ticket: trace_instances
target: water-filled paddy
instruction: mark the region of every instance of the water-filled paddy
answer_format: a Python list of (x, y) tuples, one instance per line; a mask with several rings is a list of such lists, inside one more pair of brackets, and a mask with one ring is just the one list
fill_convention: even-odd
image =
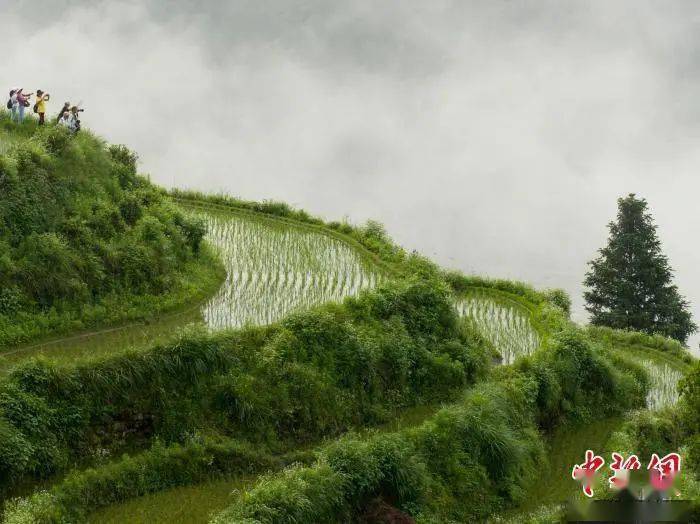
[(253, 220), (223, 213), (207, 213), (204, 217), (207, 223), (207, 238), (219, 251), (227, 271), (226, 280), (218, 292), (203, 308), (202, 315), (205, 322), (212, 329), (241, 327), (248, 324), (267, 324), (277, 321), (292, 311), (323, 303), (342, 300), (346, 296), (355, 295), (362, 289), (374, 287), (382, 277), (355, 249), (337, 238), (314, 231), (292, 227), (269, 220)]
[(222, 510), (234, 501), (238, 492), (255, 479), (217, 480), (196, 485), (181, 487), (132, 499), (126, 502), (105, 508), (90, 517), (88, 522), (106, 524), (119, 524), (127, 522), (133, 524), (204, 524), (217, 512)]
[(500, 353), (504, 364), (510, 364), (519, 356), (532, 354), (540, 345), (540, 336), (532, 324), (529, 311), (517, 302), (483, 293), (473, 293), (461, 297), (456, 303), (457, 312), (462, 317), (467, 317), (473, 322), (477, 329)]
[(678, 401), (679, 396), (677, 388), (679, 381), (684, 375), (678, 370), (666, 363), (648, 359), (640, 360), (640, 362), (647, 370), (650, 380), (650, 388), (647, 397), (647, 408), (654, 410), (673, 405)]
[(68, 362), (132, 348), (145, 348), (157, 342), (165, 342), (182, 328), (194, 324), (203, 324), (214, 330), (240, 327), (247, 324), (259, 325), (275, 322), (292, 311), (332, 301), (338, 301), (363, 289), (374, 287), (382, 278), (380, 271), (359, 252), (338, 238), (309, 228), (262, 217), (215, 210), (209, 211), (190, 211), (201, 216), (207, 224), (207, 239), (219, 252), (227, 273), (225, 280), (213, 297), (182, 312), (163, 316), (149, 322), (34, 344), (0, 354), (0, 373), (29, 358), (40, 355), (52, 360)]

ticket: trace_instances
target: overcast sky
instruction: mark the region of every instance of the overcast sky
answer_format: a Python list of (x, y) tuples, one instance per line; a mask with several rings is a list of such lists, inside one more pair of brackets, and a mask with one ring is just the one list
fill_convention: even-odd
[(2, 64), (0, 78), (7, 92), (13, 85), (52, 93), (51, 112), (65, 100), (84, 102), (84, 124), (110, 141), (128, 144), (140, 154), (143, 170), (161, 185), (227, 192), (246, 199), (281, 199), (331, 219), (379, 219), (398, 242), (464, 272), (528, 280), (537, 286), (561, 286), (573, 295), (577, 319), (584, 319), (580, 286), (588, 262), (607, 239), (606, 225), (615, 215), (617, 198), (633, 191), (648, 200), (681, 291), (692, 301), (696, 322), (700, 314), (700, 207), (697, 193), (700, 186), (700, 2), (620, 1), (553, 2), (379, 1), (138, 1), (0, 0)]

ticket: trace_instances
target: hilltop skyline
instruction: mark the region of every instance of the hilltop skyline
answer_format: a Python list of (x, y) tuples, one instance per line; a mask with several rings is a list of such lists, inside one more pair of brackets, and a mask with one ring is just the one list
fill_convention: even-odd
[(696, 320), (700, 311), (700, 248), (692, 243), (700, 227), (700, 212), (694, 204), (700, 158), (695, 142), (700, 117), (696, 100), (700, 50), (695, 34), (700, 8), (687, 1), (662, 6), (651, 2), (592, 3), (404, 3), (399, 4), (303, 2), (211, 2), (202, 7), (183, 1), (169, 3), (166, 10), (161, 2), (7, 2), (0, 7), (6, 29), (0, 37), (7, 59), (1, 75), (5, 85), (47, 89), (53, 96), (48, 111), (57, 113), (63, 100), (84, 101), (84, 124), (111, 141), (124, 143), (140, 153), (143, 169), (159, 184), (225, 192), (252, 199), (272, 198), (287, 201), (329, 218), (379, 219), (400, 244), (418, 250), (442, 264), (479, 274), (525, 279), (538, 286), (563, 287), (573, 295), (576, 319), (583, 320), (581, 289), (586, 264), (604, 244), (618, 197), (633, 191), (648, 200), (681, 292), (692, 302)]

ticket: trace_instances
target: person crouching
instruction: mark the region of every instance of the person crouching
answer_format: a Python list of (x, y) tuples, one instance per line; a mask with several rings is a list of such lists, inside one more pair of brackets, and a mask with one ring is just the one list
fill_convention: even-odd
[(70, 102), (65, 102), (64, 105), (58, 115), (56, 121), (57, 124), (62, 124), (62, 120), (64, 116), (68, 113), (70, 113), (70, 106), (71, 108)]
[(69, 109), (68, 111), (62, 112), (59, 117), (58, 124), (62, 126), (67, 128), (68, 130), (73, 131), (73, 118)]

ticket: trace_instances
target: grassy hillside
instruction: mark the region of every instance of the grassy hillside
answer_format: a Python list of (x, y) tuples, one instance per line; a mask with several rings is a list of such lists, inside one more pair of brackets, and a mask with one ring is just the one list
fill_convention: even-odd
[[(643, 404), (647, 385), (644, 371), (598, 347), (566, 319), (566, 302), (559, 293), (541, 293), (521, 284), (444, 274), (423, 258), (391, 254), (402, 266), (393, 280), (346, 302), (288, 316), (278, 324), (210, 335), (186, 334), (178, 341), (148, 350), (75, 366), (51, 366), (40, 362), (19, 367), (2, 383), (5, 393), (4, 466), (9, 488), (67, 471), (68, 476), (45, 491), (11, 504), (5, 514), (9, 522), (83, 521), (94, 510), (149, 493), (201, 483), (221, 500), (219, 485), (205, 482), (228, 477), (232, 485), (265, 471), (279, 471), (296, 462), (283, 481), (273, 476), (250, 482), (250, 495), (270, 510), (269, 497), (287, 502), (262, 522), (286, 522), (292, 518), (325, 521), (363, 513), (379, 498), (406, 511), (444, 518), (475, 518), (518, 504), (534, 474), (533, 464), (541, 460), (545, 434), (565, 425), (592, 419), (592, 404), (609, 416)], [(424, 409), (425, 416), (404, 428), (364, 433), (328, 447), (320, 439), (339, 436), (349, 430), (376, 427), (416, 406), (428, 407), (447, 402), (446, 410)], [(474, 330), (493, 336), (497, 351), (512, 354), (515, 364), (487, 374), (492, 348)], [(349, 453), (364, 491), (346, 494), (348, 471), (333, 458)], [(259, 515), (259, 503), (237, 502), (220, 519)], [(458, 319), (456, 299), (463, 295), (471, 302), (482, 299), (486, 305), (464, 308), (478, 313), (475, 318)], [(393, 485), (376, 472), (379, 463), (397, 469)], [(21, 415), (32, 411), (43, 422), (36, 425)], [(467, 507), (458, 501), (480, 499)], [(132, 449), (130, 455), (118, 458), (123, 449)], [(277, 486), (268, 494), (261, 486)]]
[(86, 131), (72, 137), (65, 129), (50, 125), (39, 129), (32, 120), (19, 127), (10, 121), (5, 113), (0, 112), (0, 348), (43, 335), (139, 317), (182, 303), (216, 283), (220, 266), (202, 244), (206, 226), (175, 209), (158, 189), (136, 172), (136, 156), (123, 146), (111, 146)]
[[(255, 442), (259, 449), (281, 450), (339, 434), (348, 428), (386, 421), (394, 410), (448, 399), (484, 373), (488, 356), (481, 342), (458, 324), (445, 287), (433, 282), (383, 286), (378, 292), (347, 299), (342, 306), (331, 305), (290, 316), (279, 325), (218, 334), (189, 334), (174, 343), (75, 366), (59, 366), (37, 361), (20, 367), (0, 382), (0, 477), (7, 490), (24, 480), (39, 479), (106, 456), (117, 456), (125, 449), (148, 449), (151, 444), (187, 444), (213, 437)], [(194, 463), (178, 474), (198, 478), (207, 474), (206, 463)], [(152, 479), (155, 488), (168, 477), (163, 472)]]
[[(377, 498), (436, 522), (451, 518), (468, 522), (519, 503), (536, 474), (535, 464), (543, 461), (544, 435), (560, 426), (588, 421), (596, 414), (613, 415), (643, 404), (647, 385), (644, 370), (595, 346), (582, 331), (568, 325), (560, 309), (547, 302), (532, 306), (540, 326), (550, 331), (550, 345), (486, 375), (487, 347), (459, 321), (444, 281), (417, 281), (392, 284), (347, 300), (343, 306), (328, 306), (286, 318), (281, 325), (212, 335), (187, 335), (175, 344), (77, 367), (59, 368), (31, 365), (17, 369), (2, 386), (17, 401), (6, 403), (5, 470), (10, 478), (46, 476), (47, 457), (61, 470), (81, 457), (94, 467), (75, 471), (53, 488), (12, 505), (6, 515), (9, 522), (83, 521), (92, 510), (140, 495), (227, 476), (238, 478), (298, 465), (279, 474), (261, 478), (220, 520), (254, 519), (261, 522), (332, 522), (361, 515)], [(446, 401), (446, 408), (406, 428), (352, 436), (303, 455), (309, 444), (317, 446), (320, 438), (340, 435), (350, 428), (372, 427), (411, 406), (428, 405)], [(20, 414), (59, 400), (56, 413), (43, 407), (37, 413), (52, 430), (39, 433)], [(125, 431), (142, 452), (110, 461)], [(109, 451), (105, 461), (94, 458), (95, 447)], [(73, 412), (70, 428), (60, 424)]]
[[(578, 326), (569, 320), (570, 300), (561, 290), (538, 291), (525, 284), (445, 272), (430, 261), (394, 245), (379, 224), (328, 223), (282, 204), (159, 190), (136, 174), (134, 156), (122, 147), (109, 147), (87, 132), (71, 138), (54, 128), (16, 127), (0, 117), (0, 189), (5, 309), (0, 314), (0, 333), (6, 344), (58, 330), (69, 330), (150, 313), (202, 296), (208, 282), (221, 283), (194, 315), (203, 329), (191, 327), (172, 337), (178, 323), (153, 324), (137, 348), (126, 349), (120, 338), (94, 339), (100, 347), (78, 352), (62, 349), (69, 358), (29, 358), (32, 352), (18, 354), (0, 375), (0, 496), (4, 522), (242, 522), (253, 523), (374, 521), (391, 515), (424, 523), (482, 521), (488, 517), (522, 522), (533, 509), (538, 523), (560, 519), (560, 504), (575, 488), (561, 478), (586, 444), (603, 447), (634, 409), (642, 414), (615, 433), (613, 441), (634, 450), (679, 447), (697, 469), (697, 370), (684, 347), (660, 337)], [(226, 270), (226, 279), (217, 280), (219, 264), (210, 259), (202, 238), (209, 239)], [(604, 428), (580, 434), (581, 428), (591, 428), (603, 416)], [(160, 331), (169, 334), (154, 344), (145, 342)], [(675, 388), (679, 379), (684, 384), (680, 401)], [(181, 507), (192, 499), (198, 507)]]

